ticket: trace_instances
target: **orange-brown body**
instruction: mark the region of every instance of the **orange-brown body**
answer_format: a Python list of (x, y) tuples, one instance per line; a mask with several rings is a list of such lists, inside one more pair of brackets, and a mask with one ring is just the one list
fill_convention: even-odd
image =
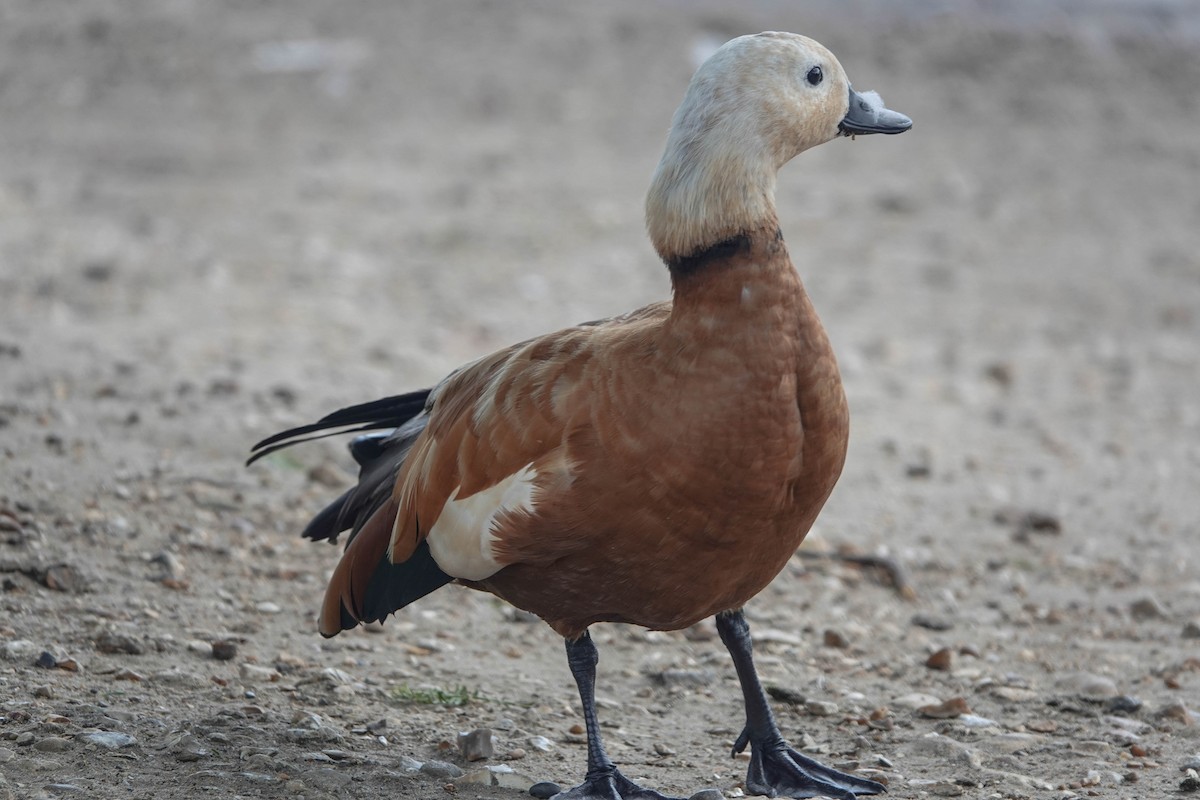
[(403, 562), (435, 525), (448, 498), (467, 499), (527, 466), (536, 470), (533, 509), (497, 516), (492, 549), (503, 568), (482, 580), (462, 581), (540, 616), (565, 637), (579, 636), (593, 621), (617, 621), (673, 630), (745, 603), (778, 574), (805, 536), (841, 473), (849, 419), (833, 351), (774, 224), (749, 232), (747, 245), (688, 274), (673, 273), (674, 300), (607, 321), (560, 331), (510, 348), (465, 368), (448, 380), (432, 405), (430, 421), (399, 475), (395, 495), (359, 533), (331, 581), (322, 618), (322, 630), (337, 631), (342, 606), (352, 610), (390, 538), (392, 561)]
[(848, 415), (834, 354), (776, 230), (759, 230), (751, 238), (750, 251), (702, 269), (704, 274), (677, 277), (674, 304), (658, 306), (635, 322), (621, 323), (564, 361), (563, 370), (578, 369), (585, 377), (579, 388), (596, 399), (588, 405), (589, 418), (573, 420), (566, 437), (567, 459), (576, 465), (569, 486), (549, 491), (532, 516), (508, 520), (498, 531), (499, 551), (516, 562), (476, 585), (544, 618), (562, 635), (574, 638), (595, 621), (629, 622), (655, 629), (680, 629), (723, 610), (738, 608), (772, 581), (803, 540), (840, 474), (846, 451)]

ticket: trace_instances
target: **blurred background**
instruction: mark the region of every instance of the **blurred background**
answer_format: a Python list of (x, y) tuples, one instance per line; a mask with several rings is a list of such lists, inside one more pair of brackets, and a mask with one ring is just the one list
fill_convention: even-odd
[[(1016, 624), (1025, 605), (1063, 610), (1075, 637), (1104, 641), (1149, 586), (1170, 622), (1200, 612), (1194, 545), (1200, 526), (1194, 479), (1200, 466), (1200, 90), (1200, 5), (1182, 0), (927, 2), (488, 2), (122, 0), (64, 3), (4, 0), (0, 15), (0, 497), (23, 514), (65, 520), (63, 538), (42, 537), (49, 552), (69, 541), (97, 563), (98, 586), (129, 594), (122, 561), (105, 561), (110, 543), (70, 539), (73, 519), (119, 516), (142, 533), (136, 552), (175, 547), (179, 519), (235, 540), (232, 520), (285, 542), (348, 468), (340, 444), (317, 445), (247, 477), (240, 463), (251, 441), (345, 405), (432, 384), (460, 363), (522, 338), (665, 298), (670, 286), (644, 235), (642, 200), (675, 107), (697, 63), (728, 38), (769, 28), (804, 32), (835, 51), (853, 82), (916, 121), (910, 134), (837, 141), (803, 155), (781, 173), (778, 200), (785, 238), (840, 356), (854, 420), (851, 459), (814, 538), (897, 555), (924, 576), (926, 601), (949, 613), (974, 608), (986, 625)], [(233, 491), (228, 506), (167, 508), (153, 501), (164, 484), (198, 480)], [(318, 580), (286, 602), (308, 615), (320, 591)], [(325, 550), (304, 557), (318, 573), (333, 560)], [(991, 612), (1005, 593), (1014, 593), (1012, 615)]]

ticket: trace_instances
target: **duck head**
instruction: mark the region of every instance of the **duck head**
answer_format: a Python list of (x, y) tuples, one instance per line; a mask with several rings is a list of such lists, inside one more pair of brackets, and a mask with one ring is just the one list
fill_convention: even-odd
[(877, 94), (855, 92), (839, 62), (830, 51), (812, 39), (792, 33), (767, 32), (733, 39), (717, 50), (697, 71), (673, 120), (665, 151), (653, 179), (647, 202), (647, 227), (657, 251), (668, 263), (734, 236), (768, 226), (777, 227), (774, 205), (775, 176), (779, 169), (800, 152), (838, 137), (877, 133), (900, 133), (912, 127), (910, 118), (884, 107)]

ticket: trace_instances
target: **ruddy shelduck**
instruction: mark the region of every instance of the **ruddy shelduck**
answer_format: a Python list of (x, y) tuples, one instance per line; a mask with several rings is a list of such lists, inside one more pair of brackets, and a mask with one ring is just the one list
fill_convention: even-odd
[(776, 724), (753, 666), (750, 633), (741, 608), (778, 574), (803, 540), (839, 477), (847, 450), (848, 410), (833, 350), (785, 248), (774, 203), (776, 172), (799, 152), (842, 136), (903, 133), (913, 123), (871, 94), (855, 93), (837, 59), (816, 41), (792, 33), (769, 32), (734, 39), (717, 50), (696, 72), (674, 119), (647, 197), (646, 216), (650, 240), (671, 273), (672, 299), (622, 316), (572, 327), (512, 346), (457, 369), (435, 387), (341, 410), (256, 444), (251, 460), (308, 438), (369, 429), (349, 445), (361, 471), (358, 483), (315, 517), (303, 533), (312, 540), (332, 540), (348, 529), (349, 541), (329, 583), (318, 625), (324, 636), (384, 617), (451, 581), (484, 590), (544, 619), (564, 640), (586, 721), (588, 751), (586, 780), (560, 798), (663, 798), (624, 777), (604, 751), (593, 700), (597, 653), (587, 629), (595, 622), (621, 622), (658, 630), (678, 630), (713, 615), (743, 688), (747, 719), (733, 751), (751, 750), (746, 791), (766, 795), (851, 797), (882, 792), (883, 785), (824, 766), (789, 747)]

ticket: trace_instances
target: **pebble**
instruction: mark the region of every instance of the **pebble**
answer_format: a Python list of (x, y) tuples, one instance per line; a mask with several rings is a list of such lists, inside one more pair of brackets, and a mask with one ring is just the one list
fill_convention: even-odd
[(946, 618), (924, 613), (917, 613), (910, 619), (913, 625), (935, 631), (946, 631), (953, 628), (953, 622)]
[(7, 748), (0, 747), (0, 764), (11, 762), (15, 757), (15, 751)]
[(548, 738), (539, 735), (528, 738), (527, 740), (527, 744), (534, 749), (540, 752), (548, 752), (552, 750), (555, 745)]
[(81, 572), (73, 566), (65, 564), (59, 564), (48, 567), (40, 579), (47, 588), (68, 593), (81, 593), (87, 590), (89, 582)]
[(355, 678), (345, 671), (335, 668), (329, 667), (321, 670), (318, 676), (319, 680), (328, 685), (334, 686), (351, 685), (355, 683)]
[(124, 668), (113, 674), (113, 680), (122, 680), (134, 682), (140, 682), (144, 680), (144, 676), (136, 671), (126, 668)]
[(126, 733), (103, 731), (97, 731), (78, 735), (76, 739), (87, 744), (92, 744), (105, 749), (118, 749), (132, 746), (137, 744), (136, 738)]
[(471, 762), (489, 759), (494, 756), (495, 748), (495, 738), (493, 732), (487, 728), (481, 728), (466, 732), (459, 732), (457, 742), (460, 754), (465, 761)]
[(823, 635), (823, 642), (826, 647), (841, 649), (847, 649), (850, 645), (849, 640), (839, 631), (832, 629), (825, 629)]
[(277, 614), (282, 611), (282, 607), (276, 603), (269, 601), (264, 601), (257, 604), (255, 607), (258, 612), (266, 614)]
[(1018, 703), (1031, 701), (1038, 697), (1037, 692), (1026, 688), (1007, 686), (1000, 686), (992, 689), (991, 694), (999, 699)]
[(1109, 678), (1084, 672), (1067, 674), (1055, 682), (1055, 688), (1062, 693), (1073, 695), (1085, 700), (1095, 702), (1102, 702), (1119, 694), (1116, 684)]
[(940, 671), (950, 671), (952, 664), (952, 651), (948, 648), (943, 647), (930, 655), (925, 662), (925, 667)]
[(514, 770), (506, 765), (491, 765), (471, 772), (456, 780), (454, 784), (478, 784), (521, 791), (527, 791), (536, 784), (532, 779)]
[(1196, 721), (1196, 715), (1191, 712), (1181, 701), (1178, 701), (1165, 705), (1155, 712), (1155, 717), (1175, 720), (1190, 726)]
[(1143, 703), (1139, 698), (1128, 695), (1118, 695), (1107, 700), (1104, 707), (1107, 712), (1118, 714), (1126, 714), (1135, 713), (1141, 709)]
[(182, 559), (177, 555), (164, 549), (151, 557), (149, 563), (160, 567), (161, 571), (152, 578), (161, 582), (182, 585), (187, 574)]
[(327, 742), (334, 743), (343, 741), (341, 733), (335, 728), (325, 725), (320, 725), (316, 728), (306, 727), (296, 727), (285, 730), (283, 738), (293, 742)]
[(141, 642), (129, 635), (109, 630), (99, 634), (94, 643), (98, 652), (109, 654), (141, 655), (145, 653), (145, 649)]
[(1151, 595), (1147, 595), (1131, 603), (1129, 609), (1132, 618), (1138, 620), (1165, 619), (1169, 617), (1169, 613), (1155, 596)]
[(669, 756), (676, 755), (676, 751), (666, 744), (661, 742), (656, 742), (653, 747), (655, 753), (660, 756)]
[(913, 693), (896, 698), (892, 701), (891, 705), (901, 708), (915, 710), (923, 706), (935, 705), (941, 702), (940, 698), (935, 696), (921, 693)]
[(1152, 731), (1152, 726), (1141, 721), (1125, 717), (1113, 715), (1107, 715), (1102, 718), (1104, 723), (1113, 727), (1119, 729), (1138, 735), (1143, 735)]
[(195, 655), (202, 657), (211, 657), (213, 653), (212, 645), (207, 641), (193, 639), (186, 642), (186, 649)]
[(56, 794), (83, 793), (83, 789), (77, 785), (64, 783), (53, 783), (45, 786), (46, 790)]
[(1185, 776), (1179, 785), (1180, 790), (1186, 792), (1195, 792), (1200, 791), (1200, 773), (1193, 769), (1187, 769)]
[(52, 687), (48, 685), (38, 685), (33, 690), (34, 697), (44, 699), (51, 699), (55, 696)]
[(33, 749), (43, 752), (62, 752), (71, 748), (71, 740), (59, 737), (49, 737), (37, 741), (33, 743)]
[(793, 689), (787, 687), (772, 685), (767, 685), (766, 690), (767, 694), (772, 698), (780, 702), (790, 705), (804, 705), (807, 699), (803, 694)]
[(465, 774), (463, 770), (451, 763), (438, 760), (428, 760), (420, 767), (419, 772), (439, 780), (453, 780), (461, 777)]
[[(1200, 771), (1200, 754), (1196, 754), (1187, 759), (1180, 768), (1182, 772), (1191, 769)], [(4, 762), (3, 752), (0, 752), (0, 763)]]
[(558, 784), (551, 782), (540, 782), (532, 785), (528, 790), (529, 794), (535, 798), (539, 798), (539, 800), (546, 800), (563, 791)]
[(34, 642), (27, 640), (13, 640), (0, 644), (0, 657), (10, 661), (26, 661), (34, 657), (41, 649)]
[(236, 657), (238, 651), (238, 647), (236, 642), (229, 640), (219, 640), (211, 643), (211, 654), (216, 660), (225, 661), (229, 661)]
[(999, 724), (994, 720), (984, 717), (968, 713), (960, 715), (956, 720), (965, 727), (974, 728), (995, 727)]
[(1028, 722), (1025, 727), (1029, 730), (1039, 733), (1052, 733), (1057, 731), (1059, 727), (1057, 721), (1046, 719), (1040, 719)]
[(805, 704), (805, 708), (812, 716), (830, 716), (838, 713), (838, 707), (836, 703), (830, 701), (812, 700), (808, 700)]
[(57, 668), (58, 664), (57, 658), (53, 654), (48, 651), (42, 651), (34, 663), (34, 666), (44, 669), (53, 669)]
[(970, 708), (963, 697), (954, 697), (943, 702), (919, 707), (916, 711), (923, 716), (935, 719), (948, 719), (971, 713)]
[(239, 666), (239, 676), (242, 682), (252, 685), (262, 683), (270, 683), (278, 680), (280, 676), (276, 671), (270, 668), (250, 663), (244, 663)]
[(404, 772), (414, 773), (419, 771), (423, 765), (422, 762), (410, 756), (404, 755), (400, 755), (397, 760), (396, 767)]
[(211, 751), (203, 746), (192, 734), (184, 734), (175, 741), (170, 749), (177, 761), (188, 763), (198, 761), (209, 756)]
[(1181, 637), (1185, 639), (1200, 639), (1200, 620), (1190, 620), (1184, 624), (1181, 634)]
[(689, 800), (724, 800), (724, 795), (720, 790), (713, 788), (705, 788), (693, 794), (689, 798)]

